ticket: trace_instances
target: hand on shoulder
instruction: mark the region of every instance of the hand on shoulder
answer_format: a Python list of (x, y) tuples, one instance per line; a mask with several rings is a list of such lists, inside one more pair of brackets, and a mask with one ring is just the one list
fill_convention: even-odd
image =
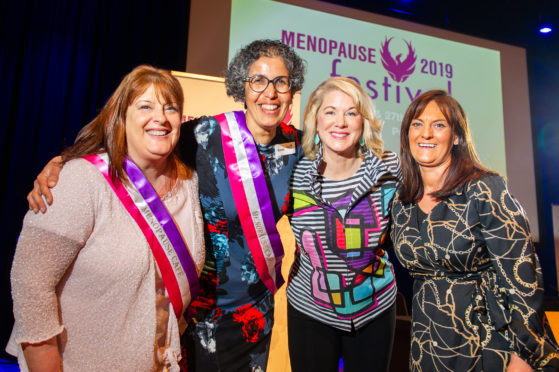
[(33, 188), (27, 196), (29, 207), (34, 213), (40, 212), (45, 213), (47, 209), (47, 205), (52, 205), (53, 199), (50, 189), (54, 187), (58, 182), (58, 178), (63, 166), (61, 155), (56, 157), (50, 160), (37, 177), (34, 182)]

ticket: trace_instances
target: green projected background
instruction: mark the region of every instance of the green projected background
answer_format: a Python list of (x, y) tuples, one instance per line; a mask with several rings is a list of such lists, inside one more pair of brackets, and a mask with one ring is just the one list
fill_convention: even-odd
[(301, 115), (310, 94), (321, 81), (336, 75), (351, 77), (362, 85), (373, 100), (379, 116), (384, 123), (383, 137), (386, 148), (399, 153), (399, 130), (403, 114), (411, 101), (422, 92), (432, 89), (446, 89), (462, 104), (468, 115), (477, 151), (483, 163), (490, 168), (506, 176), (505, 147), (501, 82), (500, 55), (498, 51), (370, 23), (268, 0), (232, 0), (229, 60), (241, 46), (262, 38), (279, 39), (293, 47), (308, 64), (305, 86), (301, 98)]

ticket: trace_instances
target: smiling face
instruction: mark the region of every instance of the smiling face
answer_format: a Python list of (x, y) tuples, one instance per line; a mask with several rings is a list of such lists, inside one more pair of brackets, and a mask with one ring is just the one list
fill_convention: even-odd
[[(292, 102), (292, 92), (278, 93), (271, 82), (264, 91), (258, 93), (251, 89), (247, 81), (245, 84), (245, 103), (247, 107), (247, 112), (246, 119), (249, 130), (254, 134), (262, 131), (275, 133), (275, 130), (284, 119)], [(271, 80), (279, 76), (289, 76), (289, 72), (282, 58), (278, 56), (274, 57), (263, 57), (256, 60), (251, 66), (248, 71), (248, 76), (261, 75)]]
[(339, 90), (335, 89), (325, 93), (321, 105), (318, 110), (317, 115), (317, 132), (322, 143), (323, 147), (323, 154), (325, 159), (334, 159), (335, 157), (354, 158), (358, 157), (357, 152), (359, 141), (363, 131), (363, 118), (357, 109), (351, 96)]
[(411, 122), (408, 133), (409, 137), (409, 143), (411, 154), (422, 170), (429, 168), (433, 169), (438, 168), (445, 172), (451, 162), (451, 152), (453, 144), (458, 144), (458, 138), (454, 136), (450, 125), (435, 101), (431, 101), (427, 105), (422, 113)]
[(181, 121), (181, 115), (178, 103), (172, 102), (159, 102), (162, 98), (157, 93), (154, 86), (152, 84), (128, 106), (126, 113), (126, 136), (128, 156), (141, 168), (146, 165), (151, 164), (158, 164), (166, 160), (173, 150), (179, 138)]

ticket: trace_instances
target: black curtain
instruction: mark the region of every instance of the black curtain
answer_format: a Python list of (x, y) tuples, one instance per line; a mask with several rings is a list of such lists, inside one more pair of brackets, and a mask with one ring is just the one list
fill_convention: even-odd
[(31, 189), (33, 180), (48, 160), (72, 143), (79, 129), (95, 116), (123, 77), (137, 65), (146, 63), (162, 68), (185, 71), (187, 38), (190, 1), (172, 0), (153, 1), (147, 0), (44, 0), (40, 1), (18, 0), (0, 2), (0, 150), (0, 172), (3, 176), (0, 185), (1, 234), (3, 242), (0, 260), (0, 357), (6, 357), (4, 351), (13, 323), (9, 276), (12, 258), (24, 215), (27, 210), (26, 194)]
[[(527, 47), (528, 67), (530, 86), (530, 98), (532, 117), (532, 129), (534, 152), (539, 223), (540, 231), (540, 242), (536, 244), (537, 249), (544, 276), (544, 281), (549, 310), (559, 311), (559, 297), (558, 278), (559, 274), (556, 270), (556, 258), (559, 253), (556, 249), (558, 231), (554, 231), (554, 224), (552, 212), (552, 205), (559, 205), (559, 81), (559, 30), (555, 30), (556, 35), (551, 36)], [(524, 151), (520, 148), (506, 151)]]

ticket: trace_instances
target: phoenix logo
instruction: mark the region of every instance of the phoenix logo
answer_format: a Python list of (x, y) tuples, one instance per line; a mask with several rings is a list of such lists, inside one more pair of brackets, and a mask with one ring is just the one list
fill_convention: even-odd
[(399, 83), (403, 82), (414, 72), (416, 59), (416, 55), (411, 43), (404, 40), (408, 47), (408, 55), (402, 62), (402, 54), (398, 54), (394, 59), (392, 56), (389, 49), (390, 42), (394, 38), (385, 38), (385, 41), (381, 44), (381, 48), (380, 52), (383, 65), (393, 80)]

